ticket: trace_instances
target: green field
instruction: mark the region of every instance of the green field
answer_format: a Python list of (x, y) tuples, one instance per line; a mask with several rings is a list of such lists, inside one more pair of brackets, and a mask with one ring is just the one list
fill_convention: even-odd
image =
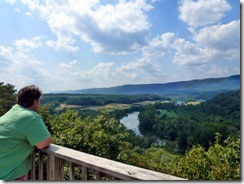
[[(158, 101), (142, 101), (144, 102), (139, 102), (130, 104), (116, 103), (112, 103), (100, 106), (88, 106), (74, 105), (60, 104), (60, 106), (55, 110), (60, 110), (66, 108), (84, 110), (96, 110), (94, 111), (106, 110), (110, 111), (117, 110), (121, 110), (130, 108), (134, 106), (139, 106), (137, 105), (143, 106), (157, 103)], [(168, 117), (174, 117), (177, 115), (176, 113), (172, 111), (160, 110), (160, 116), (164, 115), (164, 114)], [(184, 105), (197, 105), (201, 103), (203, 101), (198, 101), (196, 102), (189, 102)], [(159, 103), (168, 103), (172, 102), (170, 101), (164, 100), (166, 101), (162, 101)]]
[(177, 116), (177, 114), (175, 112), (171, 111), (164, 110), (160, 110), (160, 114), (161, 116), (165, 114), (167, 117), (172, 117), (172, 118)]
[(92, 106), (83, 108), (83, 109), (96, 110), (96, 111), (105, 110), (111, 111), (116, 110), (128, 109), (129, 108), (133, 106), (130, 104), (122, 104), (112, 103), (114, 104), (109, 104), (102, 106)]
[[(110, 111), (117, 110), (121, 110), (131, 108), (131, 107), (140, 105), (142, 106), (147, 105), (154, 104), (159, 101), (142, 101), (144, 102), (139, 102), (130, 104), (114, 103), (107, 104), (102, 106), (88, 106), (72, 105), (60, 104), (60, 105), (57, 109), (69, 108), (72, 109), (87, 110), (96, 110), (94, 111), (106, 110)], [(161, 101), (161, 103), (168, 103), (171, 101)]]
[(111, 103), (113, 104), (109, 104), (102, 106), (85, 106), (73, 105), (59, 104), (61, 105), (57, 108), (59, 109), (68, 108), (72, 109), (87, 110), (87, 109), (90, 110), (100, 111), (101, 110), (109, 110), (107, 111), (119, 110), (126, 109), (132, 107), (132, 104), (125, 104)]

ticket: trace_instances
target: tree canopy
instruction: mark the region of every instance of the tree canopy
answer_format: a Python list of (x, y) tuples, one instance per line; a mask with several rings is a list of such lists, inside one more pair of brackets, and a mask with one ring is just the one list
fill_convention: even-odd
[(15, 95), (16, 90), (14, 86), (10, 84), (5, 84), (2, 82), (0, 82), (0, 105), (1, 103), (0, 108), (0, 116), (1, 116), (9, 110), (16, 102), (16, 93)]

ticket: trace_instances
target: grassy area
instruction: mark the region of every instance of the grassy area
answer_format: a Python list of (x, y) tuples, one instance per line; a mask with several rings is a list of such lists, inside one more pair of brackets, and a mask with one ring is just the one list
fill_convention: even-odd
[(116, 110), (119, 110), (129, 108), (133, 105), (131, 104), (120, 104), (112, 103), (114, 104), (109, 104), (102, 106), (86, 106), (72, 105), (60, 104), (60, 106), (56, 109), (61, 109), (65, 108), (76, 109), (86, 110), (86, 109), (98, 111), (102, 110), (106, 110), (110, 111), (118, 109)]
[[(133, 107), (131, 106), (142, 105), (142, 106), (147, 105), (154, 104), (159, 101), (142, 101), (144, 102), (139, 102), (131, 104), (127, 104), (113, 103), (101, 106), (88, 106), (72, 105), (60, 104), (60, 106), (56, 109), (59, 110), (60, 110), (64, 108), (78, 109), (83, 110), (96, 110), (94, 111), (106, 110), (110, 111), (117, 110), (127, 109)], [(161, 103), (168, 103), (171, 101), (161, 101)]]
[(130, 108), (132, 105), (130, 104), (106, 104), (108, 105), (100, 106), (93, 106), (84, 108), (82, 109), (97, 110), (95, 111), (104, 110), (112, 111), (114, 110), (118, 110)]
[(197, 105), (203, 102), (204, 101), (196, 101), (194, 102), (189, 102), (185, 104), (187, 105)]
[(171, 111), (164, 110), (160, 110), (161, 116), (165, 114), (167, 117), (176, 117), (177, 115), (175, 112)]

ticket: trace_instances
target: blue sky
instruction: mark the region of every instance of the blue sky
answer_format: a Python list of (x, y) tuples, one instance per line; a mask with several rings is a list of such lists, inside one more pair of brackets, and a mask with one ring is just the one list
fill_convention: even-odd
[(233, 0), (117, 0), (35, 0), (0, 0), (0, 82), (13, 84), (17, 89), (30, 84), (34, 84), (40, 87), (44, 93), (55, 91), (117, 86), (129, 84), (163, 83), (196, 79), (223, 77), (240, 73), (240, 1)]

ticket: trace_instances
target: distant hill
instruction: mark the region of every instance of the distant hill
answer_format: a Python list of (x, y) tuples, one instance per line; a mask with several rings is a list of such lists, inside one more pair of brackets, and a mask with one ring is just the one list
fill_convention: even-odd
[(237, 119), (236, 125), (237, 123), (237, 128), (240, 129), (240, 90), (234, 90), (236, 91), (231, 91), (222, 93), (216, 96), (212, 99), (204, 102), (199, 105), (198, 108), (200, 108), (202, 112), (204, 112), (210, 115), (217, 115), (233, 121), (235, 120), (236, 121)]
[(124, 85), (115, 87), (105, 88), (96, 88), (77, 90), (71, 90), (56, 92), (58, 93), (81, 94), (129, 94), (127, 95), (136, 94), (166, 94), (168, 95), (173, 94), (177, 95), (178, 94), (196, 94), (208, 92), (217, 93), (228, 91), (236, 90), (240, 89), (240, 75), (233, 75), (233, 76), (218, 78), (196, 79), (198, 80), (184, 81), (174, 82), (159, 84), (146, 84)]

